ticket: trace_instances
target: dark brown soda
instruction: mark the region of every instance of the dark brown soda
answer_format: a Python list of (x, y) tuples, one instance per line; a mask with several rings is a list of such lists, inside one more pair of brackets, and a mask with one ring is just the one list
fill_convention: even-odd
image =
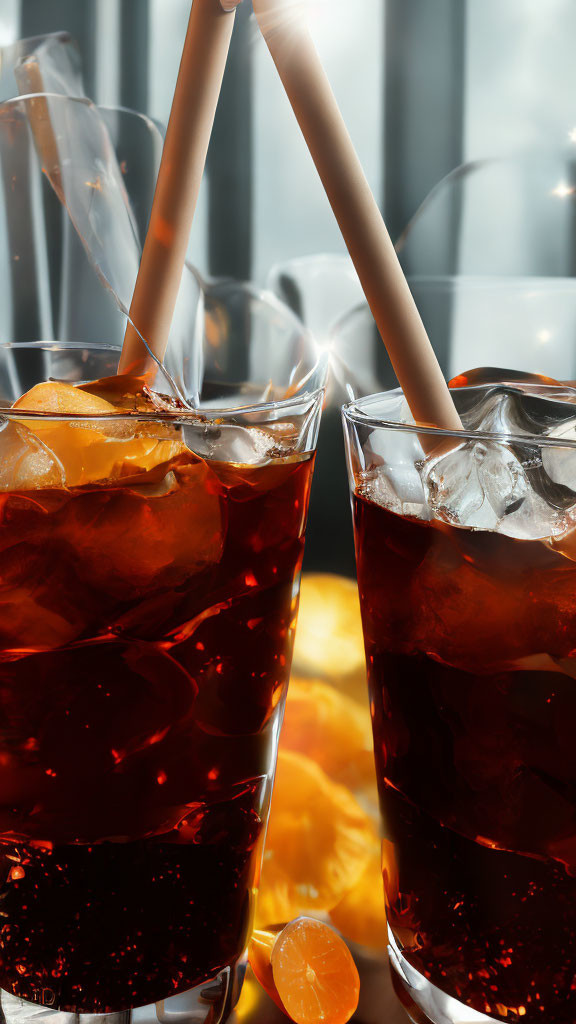
[(358, 570), (374, 727), (375, 751), (384, 826), (384, 878), (389, 924), (406, 960), (439, 989), (497, 1020), (570, 1024), (576, 1019), (576, 564), (539, 541), (523, 541), (399, 516), (357, 494), (354, 502)]
[(0, 495), (0, 986), (17, 996), (71, 1012), (104, 1013), (147, 1004), (197, 986), (239, 959), (248, 934), (279, 711), (289, 672), (296, 599), (313, 458), (282, 459), (260, 468), (201, 462), (188, 452), (138, 481), (65, 490), (38, 490)]

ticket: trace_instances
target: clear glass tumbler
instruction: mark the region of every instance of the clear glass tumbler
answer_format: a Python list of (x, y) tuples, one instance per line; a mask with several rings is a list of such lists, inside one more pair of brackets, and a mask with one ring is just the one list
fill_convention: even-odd
[[(106, 376), (117, 352), (52, 343), (33, 346), (50, 382), (43, 389), (77, 402), (76, 414), (29, 411), (36, 391), (0, 414), (0, 715), (0, 1001), (5, 1019), (30, 1020), (41, 1006), (73, 1015), (116, 1014), (155, 1004), (137, 1019), (162, 1019), (171, 996), (180, 996), (173, 1009), (191, 1021), (217, 1020), (235, 998), (251, 921), (292, 646), (307, 510), (322, 392), (306, 390), (277, 403), (190, 412), (159, 390), (123, 395), (117, 379), (94, 383), (93, 376)], [(14, 357), (14, 348), (3, 348), (0, 357), (5, 370)]]
[[(186, 266), (166, 359), (147, 380), (115, 377), (140, 251), (138, 226), (146, 221), (139, 198), (157, 148), (153, 126), (134, 115), (100, 111), (86, 100), (43, 94), (0, 104), (0, 402), (0, 1012), (10, 1024), (47, 1016), (57, 1024), (112, 1015), (115, 1021), (214, 1023), (223, 1020), (239, 993), (256, 889), (292, 647), (310, 485), (323, 395), (324, 365), (302, 323), (274, 297), (244, 284), (203, 281)], [(138, 160), (147, 152), (146, 175)]]
[(415, 426), (400, 390), (359, 400), (345, 407), (344, 420), (353, 506), (358, 571), (383, 827), (383, 873), (389, 929), (389, 953), (396, 990), (415, 1021), (439, 1024), (492, 1020), (568, 1024), (576, 1017), (576, 743), (576, 390), (522, 374), (509, 381), (469, 380), (453, 392), (465, 429), (455, 434)]

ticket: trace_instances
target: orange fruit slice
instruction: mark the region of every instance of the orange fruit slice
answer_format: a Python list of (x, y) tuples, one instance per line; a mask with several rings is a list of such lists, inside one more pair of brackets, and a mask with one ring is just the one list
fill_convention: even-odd
[(381, 861), (379, 845), (375, 843), (370, 861), (357, 884), (330, 913), (330, 919), (346, 939), (371, 950), (378, 951), (385, 950), (388, 942)]
[(331, 910), (358, 881), (366, 868), (375, 837), (375, 828), (370, 818), (348, 790), (332, 781), (320, 767), (300, 753), (280, 751), (257, 907), (257, 923), (264, 926), (287, 922), (304, 910), (319, 912)]
[(282, 748), (307, 754), (313, 760), (332, 778), (352, 789), (358, 789), (375, 783), (372, 730), (368, 706), (362, 708), (358, 703), (321, 680), (307, 681), (291, 678), (281, 739)]
[[(136, 422), (86, 419), (71, 422), (46, 419), (26, 420), (26, 425), (43, 443), (56, 458), (64, 474), (66, 484), (71, 487), (79, 486), (98, 481), (123, 479), (145, 473), (185, 452), (187, 448), (165, 426), (145, 425)], [(67, 383), (47, 382), (35, 386), (13, 405), (16, 410), (89, 417), (116, 414), (119, 410), (104, 398)]]
[(360, 983), (355, 963), (344, 941), (328, 926), (319, 921), (304, 917), (293, 921), (280, 931), (254, 931), (248, 950), (248, 957), (254, 976), (279, 1008), (299, 1024), (345, 1024), (357, 1009)]
[(254, 930), (248, 949), (248, 959), (254, 975), (261, 986), (284, 1013), (284, 1008), (279, 997), (274, 981), (271, 961), (272, 951), (278, 935), (278, 930), (270, 931)]
[(87, 393), (68, 383), (52, 381), (36, 385), (15, 402), (13, 408), (28, 411), (76, 415), (113, 414), (117, 411), (112, 404), (101, 398)]
[(346, 1024), (358, 1007), (360, 984), (357, 969), (351, 954), (344, 942), (331, 928), (321, 922), (307, 918), (302, 918), (292, 922), (284, 928), (275, 941), (271, 955), (272, 974), (276, 992), (286, 1012), (296, 1024)]
[(363, 679), (362, 698), (365, 693), (365, 655), (357, 583), (351, 579), (331, 574), (304, 574), (301, 583), (299, 619), (295, 643), (293, 665), (298, 674), (315, 677), (336, 679), (356, 673)]

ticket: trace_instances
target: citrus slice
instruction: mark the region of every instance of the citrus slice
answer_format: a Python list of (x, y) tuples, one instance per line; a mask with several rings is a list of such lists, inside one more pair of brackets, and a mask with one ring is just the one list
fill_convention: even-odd
[(330, 777), (352, 789), (359, 789), (375, 782), (375, 775), (371, 721), (368, 706), (363, 708), (355, 701), (321, 680), (308, 681), (291, 678), (280, 745), (285, 749), (305, 753), (322, 768)]
[(330, 913), (331, 921), (346, 939), (371, 950), (378, 951), (385, 950), (388, 942), (381, 861), (379, 845), (375, 843), (370, 861), (357, 884)]
[(100, 395), (90, 393), (79, 387), (64, 382), (46, 382), (35, 386), (14, 404), (14, 409), (31, 412), (88, 417), (84, 420), (62, 421), (50, 419), (27, 420), (26, 424), (58, 460), (64, 472), (66, 484), (70, 487), (82, 486), (93, 482), (123, 480), (146, 473), (186, 452), (186, 448), (172, 428), (156, 424), (144, 425), (128, 419), (124, 421), (93, 418), (115, 415), (119, 410)]
[(74, 415), (114, 414), (116, 410), (112, 404), (100, 397), (89, 394), (65, 382), (50, 381), (42, 383), (36, 385), (15, 402), (13, 408), (31, 412), (39, 412)]
[(266, 926), (289, 921), (302, 911), (328, 912), (355, 886), (367, 866), (374, 841), (375, 829), (371, 819), (347, 790), (331, 780), (321, 768), (302, 754), (289, 751), (280, 751), (269, 827), (266, 843), (257, 909), (257, 923)]
[(307, 918), (300, 918), (287, 925), (278, 936), (272, 948), (271, 963), (274, 986), (285, 1011), (296, 1024), (345, 1024), (351, 1018), (358, 1006), (360, 983), (357, 969), (351, 954), (343, 940), (328, 926), (319, 921)]
[(254, 975), (261, 986), (284, 1013), (284, 1009), (275, 986), (272, 969), (271, 958), (274, 945), (278, 936), (278, 930), (272, 931), (254, 930), (248, 949), (248, 959)]

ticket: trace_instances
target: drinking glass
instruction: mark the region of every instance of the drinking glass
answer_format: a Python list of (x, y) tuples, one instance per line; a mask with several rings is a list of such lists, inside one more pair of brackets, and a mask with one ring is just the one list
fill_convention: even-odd
[[(8, 1022), (49, 1016), (58, 1024), (79, 1019), (208, 1022), (222, 1021), (239, 995), (256, 891), (294, 631), (309, 493), (323, 394), (324, 364), (303, 324), (274, 297), (245, 284), (206, 282), (186, 267), (167, 359), (145, 383), (115, 378), (139, 250), (138, 222), (118, 156), (126, 142), (124, 114), (106, 117), (86, 100), (54, 95), (40, 97), (58, 145), (53, 164), (42, 164), (27, 98), (0, 104), (0, 256), (3, 340), (0, 361), (0, 1008)], [(140, 138), (155, 135), (149, 123), (125, 115)]]
[(400, 390), (360, 399), (344, 408), (344, 419), (383, 832), (383, 875), (389, 927), (389, 954), (396, 991), (415, 1022), (536, 1021), (569, 1024), (576, 1012), (574, 939), (576, 935), (576, 753), (574, 744), (576, 649), (576, 426), (574, 389), (519, 374), (509, 382), (473, 383), (452, 391), (465, 428), (451, 433), (414, 425)]
[[(170, 408), (167, 397), (136, 409), (70, 415), (3, 409), (0, 425), (2, 527), (1, 727), (0, 888), (0, 1000), (5, 1018), (22, 1014), (22, 1000), (78, 1015), (126, 1011), (188, 992), (180, 1007), (190, 1020), (210, 1019), (237, 994), (235, 980), (249, 932), (292, 643), (306, 515), (321, 394), (303, 391), (284, 401), (200, 414)], [(50, 380), (69, 382), (110, 374), (118, 354), (113, 349), (38, 343)], [(13, 348), (2, 348), (3, 382), (10, 385)]]
[(334, 323), (348, 310), (362, 301), (363, 293), (355, 268), (349, 256), (334, 254), (314, 254), (293, 259), (274, 265), (268, 274), (267, 287), (292, 309), (323, 343), (328, 340)]
[[(576, 364), (573, 340), (576, 324), (575, 237), (576, 171), (574, 143), (564, 149), (531, 152), (513, 158), (491, 159), (463, 165), (444, 178), (432, 191), (407, 226), (397, 244), (398, 255), (434, 350), (448, 380), (470, 367), (503, 366), (562, 379), (576, 379)], [(396, 385), (397, 381), (366, 302), (344, 313), (330, 331), (331, 348), (341, 355), (352, 397), (361, 397)]]

